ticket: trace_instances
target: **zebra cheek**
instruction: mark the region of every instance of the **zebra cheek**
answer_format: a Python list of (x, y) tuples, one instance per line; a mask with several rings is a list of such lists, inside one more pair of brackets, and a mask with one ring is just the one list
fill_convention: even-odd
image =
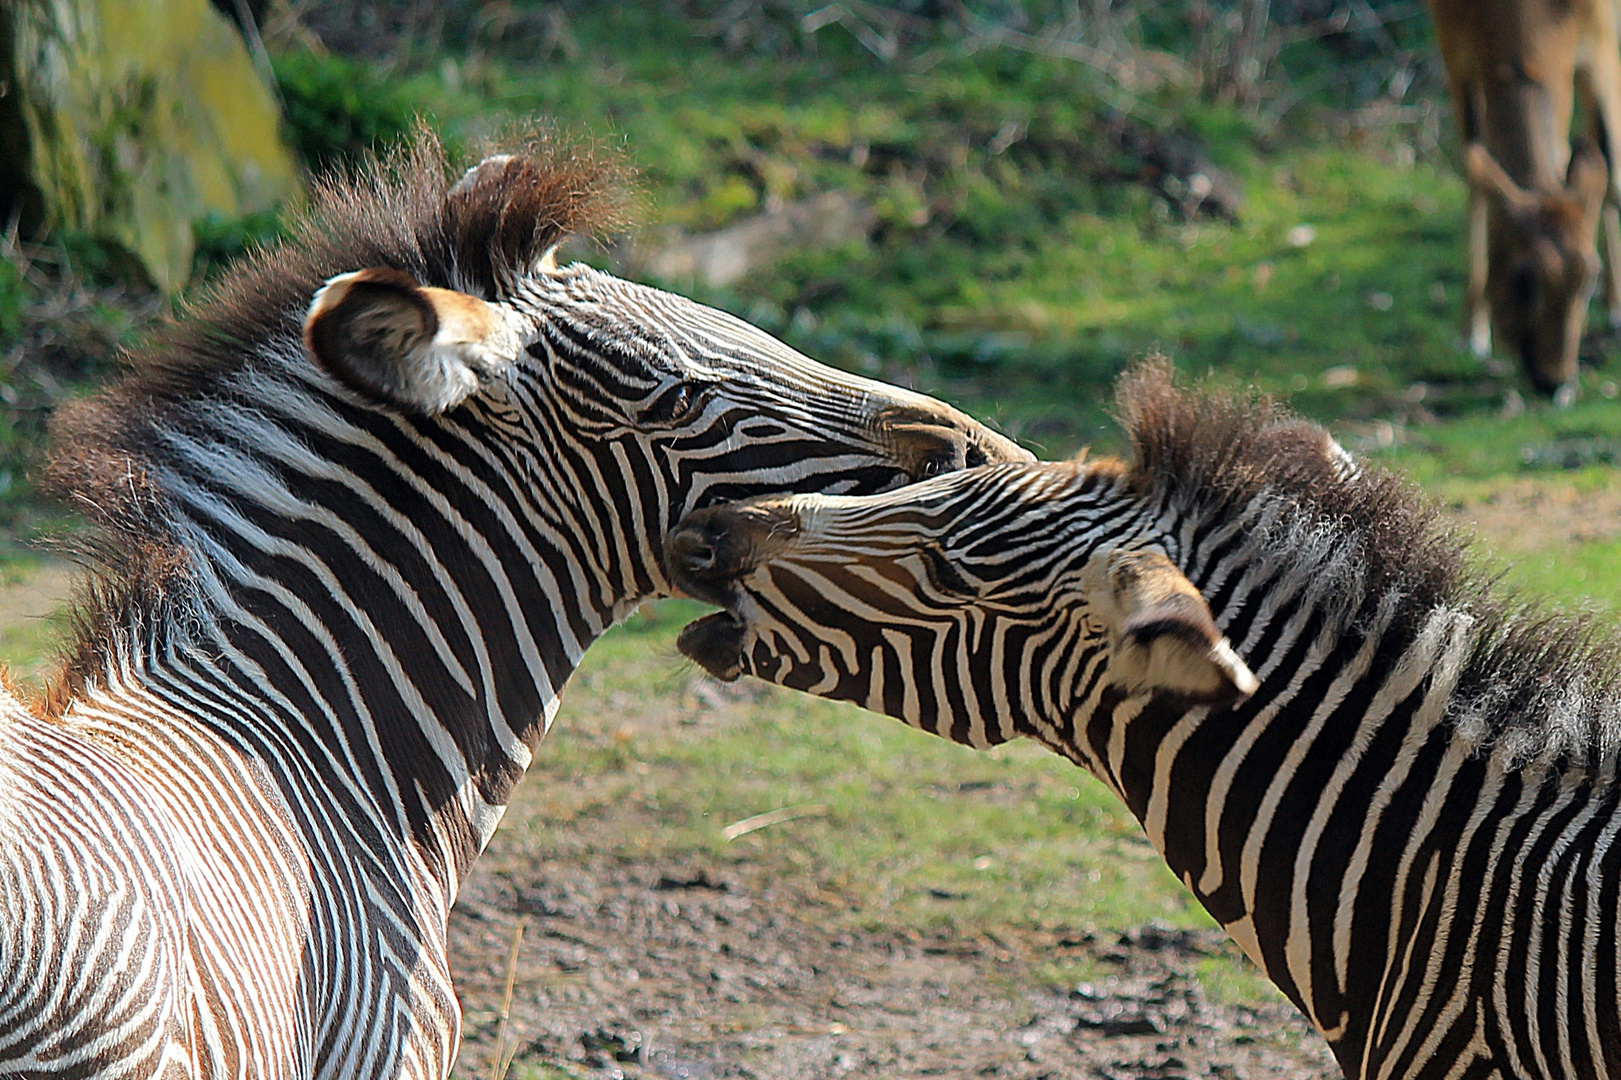
[(744, 664), (749, 674), (766, 681), (783, 685), (791, 685), (788, 681), (790, 667), (781, 656), (771, 653), (764, 643), (757, 641), (753, 650), (744, 654)]

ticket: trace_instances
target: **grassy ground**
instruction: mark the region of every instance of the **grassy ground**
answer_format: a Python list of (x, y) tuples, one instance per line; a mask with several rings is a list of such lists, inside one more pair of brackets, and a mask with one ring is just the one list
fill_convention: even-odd
[[(624, 729), (637, 734), (604, 745), (560, 739), (545, 768), (556, 777), (623, 773), (627, 789), (656, 801), (669, 834), (643, 839), (666, 850), (718, 856), (729, 847), (721, 828), (760, 812), (785, 807), (808, 808), (807, 818), (787, 825), (808, 859), (859, 903), (860, 920), (927, 927), (936, 924), (1134, 925), (1160, 918), (1181, 925), (1201, 919), (1168, 885), (1168, 871), (1141, 857), (1136, 824), (1097, 786), (1045, 751), (1021, 745), (977, 754), (892, 723), (878, 723), (858, 710), (797, 695), (749, 691), (742, 707), (747, 723), (713, 737), (693, 741), (665, 723), (646, 726), (627, 716)], [(635, 711), (678, 718), (704, 708), (693, 687), (714, 693), (673, 650), (674, 631), (702, 608), (687, 602), (654, 607), (599, 644), (571, 684), (560, 731), (575, 717)], [(539, 816), (548, 822), (567, 821), (572, 808), (552, 807)], [(774, 843), (774, 834), (764, 830), (735, 843)], [(1070, 887), (1078, 877), (1097, 887), (1076, 891)], [(951, 894), (952, 903), (942, 905), (935, 893)]]
[[(1181, 82), (1128, 93), (1087, 65), (948, 37), (882, 62), (837, 26), (805, 39), (780, 19), (749, 23), (757, 40), (729, 48), (712, 25), (676, 16), (660, 4), (570, 8), (564, 35), (547, 23), (544, 54), (474, 35), (457, 50), (390, 55), (395, 77), (380, 80), (367, 65), (288, 49), (277, 62), (306, 156), (327, 163), (396, 136), (416, 111), (463, 147), (530, 115), (623, 152), (641, 175), (642, 251), (820, 192), (840, 190), (871, 205), (879, 223), (868, 241), (829, 251), (798, 251), (722, 290), (681, 278), (664, 283), (744, 316), (819, 359), (942, 394), (1051, 455), (1109, 438), (1107, 388), (1122, 365), (1150, 350), (1166, 350), (1188, 371), (1214, 371), (1291, 397), (1304, 413), (1332, 423), (1350, 445), (1420, 471), (1466, 476), (1621, 459), (1621, 409), (1609, 407), (1621, 375), (1611, 343), (1594, 338), (1581, 404), (1565, 413), (1530, 402), (1512, 364), (1479, 362), (1460, 347), (1463, 189), (1445, 136), (1450, 120), (1417, 6), (1380, 32), (1400, 40), (1395, 54), (1352, 56), (1343, 42), (1282, 58), (1269, 93), (1299, 102), (1290, 110), (1222, 104)], [(1191, 210), (1183, 174), (1215, 174), (1232, 202)], [(1186, 28), (1147, 25), (1138, 35), (1191, 56)], [(1322, 71), (1356, 73), (1360, 94), (1321, 92)]]

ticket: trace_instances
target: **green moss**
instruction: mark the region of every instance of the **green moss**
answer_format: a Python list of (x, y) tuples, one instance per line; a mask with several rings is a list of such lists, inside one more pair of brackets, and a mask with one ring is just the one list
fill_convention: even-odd
[(22, 332), (23, 310), (27, 295), (25, 283), (21, 271), (9, 260), (0, 260), (0, 350), (10, 346)]
[(279, 142), (275, 103), (253, 68), (238, 33), (206, 0), (164, 0), (160, 2), (29, 0), (11, 11), (16, 82), (28, 138), (32, 174), (53, 228), (82, 231), (123, 246), (161, 289), (176, 290), (186, 283), (192, 263), (192, 220), (209, 213), (232, 215), (259, 210), (298, 191), (294, 162)]

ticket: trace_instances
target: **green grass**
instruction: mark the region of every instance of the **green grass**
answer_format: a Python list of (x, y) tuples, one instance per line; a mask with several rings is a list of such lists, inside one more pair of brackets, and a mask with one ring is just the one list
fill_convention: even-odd
[[(342, 160), (389, 139), (413, 110), (465, 147), (529, 115), (622, 152), (639, 171), (646, 244), (657, 245), (663, 229), (712, 230), (782, 201), (838, 189), (870, 202), (881, 224), (870, 244), (794, 254), (724, 290), (682, 280), (664, 283), (740, 314), (821, 360), (942, 394), (1051, 455), (1113, 440), (1106, 416), (1111, 380), (1133, 357), (1163, 349), (1189, 372), (1211, 371), (1291, 397), (1305, 414), (1341, 425), (1348, 441), (1444, 472), (1517, 468), (1518, 443), (1546, 442), (1577, 428), (1621, 435), (1598, 385), (1621, 380), (1607, 345), (1577, 410), (1555, 416), (1533, 404), (1508, 445), (1493, 426), (1507, 394), (1524, 391), (1511, 365), (1486, 368), (1461, 348), (1463, 184), (1418, 121), (1369, 127), (1321, 106), (1299, 108), (1275, 128), (1185, 88), (1161, 88), (1121, 113), (1119, 95), (1086, 66), (1002, 49), (966, 51), (941, 43), (925, 63), (881, 63), (838, 31), (818, 36), (815, 47), (730, 52), (666, 8), (610, 6), (569, 15), (577, 50), (534, 60), (500, 49), (414, 59), (375, 101), (355, 99), (352, 66), (299, 53), (278, 58), (299, 144), (312, 162)], [(1237, 221), (1189, 220), (1141, 176), (1146, 168), (1121, 132), (1141, 141), (1190, 139), (1244, 190)], [(1322, 51), (1291, 60), (1290, 70), (1317, 87), (1338, 61)], [(1396, 444), (1386, 449), (1363, 426), (1388, 421)]]
[[(1525, 391), (1512, 365), (1485, 366), (1464, 352), (1457, 328), (1463, 283), (1463, 186), (1421, 119), (1369, 125), (1330, 108), (1321, 86), (1378, 79), (1378, 66), (1292, 45), (1287, 69), (1303, 82), (1284, 91), (1309, 102), (1275, 125), (1175, 86), (1136, 96), (1129, 106), (1087, 66), (1003, 49), (965, 50), (942, 38), (923, 61), (882, 63), (837, 29), (783, 48), (728, 48), (667, 5), (610, 5), (568, 14), (572, 46), (538, 58), (512, 44), (397, 58), (386, 79), (354, 61), (292, 50), (276, 57), (292, 140), (314, 167), (332, 166), (392, 142), (416, 114), (463, 147), (530, 116), (625, 155), (638, 170), (645, 246), (657, 247), (667, 229), (699, 231), (725, 226), (777, 203), (836, 189), (870, 202), (881, 224), (870, 243), (791, 255), (723, 290), (681, 280), (664, 283), (740, 314), (821, 360), (941, 394), (1051, 456), (1115, 442), (1107, 414), (1110, 383), (1131, 359), (1161, 349), (1192, 373), (1212, 372), (1290, 397), (1302, 412), (1335, 425), (1347, 442), (1421, 476), (1483, 476), (1520, 469), (1524, 453), (1575, 441), (1621, 446), (1621, 413), (1599, 390), (1621, 380), (1613, 346), (1598, 341), (1583, 401), (1564, 414), (1536, 404), (1511, 423), (1497, 417), (1508, 395)], [(1236, 220), (1187, 220), (1144, 176), (1139, 143), (1185, 139), (1232, 176), (1245, 195)], [(264, 218), (198, 223), (200, 275), (280, 228)], [(1182, 21), (1155, 15), (1142, 25), (1157, 47), (1184, 48)], [(1434, 86), (1409, 92), (1412, 116), (1439, 107)], [(0, 267), (0, 348), (6, 344), (12, 302)], [(1396, 28), (1422, 49), (1423, 19)]]
[(23, 685), (37, 685), (49, 675), (54, 663), (53, 657), (63, 634), (60, 625), (52, 619), (31, 619), (21, 623), (0, 627), (0, 665)]
[(1602, 611), (1612, 616), (1621, 611), (1621, 576), (1616, 571), (1621, 565), (1621, 543), (1614, 541), (1577, 544), (1559, 551), (1541, 552), (1516, 562), (1510, 578), (1531, 594), (1542, 596), (1576, 596), (1575, 606)]
[[(17, 611), (0, 609), (0, 666), (25, 687), (37, 687), (52, 673), (66, 628), (64, 619), (47, 615), (17, 618)], [(13, 603), (18, 587), (45, 580), (53, 584), (60, 579), (60, 570), (49, 566), (29, 550), (0, 538), (0, 605)]]

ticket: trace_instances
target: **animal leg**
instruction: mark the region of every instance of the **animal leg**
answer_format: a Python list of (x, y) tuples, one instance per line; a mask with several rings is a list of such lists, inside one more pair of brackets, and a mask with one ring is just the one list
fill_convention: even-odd
[(1586, 99), (1582, 104), (1589, 119), (1593, 139), (1605, 157), (1611, 181), (1601, 216), (1601, 242), (1604, 266), (1605, 293), (1609, 322), (1612, 329), (1621, 329), (1621, 151), (1613, 140), (1621, 136), (1621, 54), (1617, 53), (1614, 37), (1615, 23), (1613, 10), (1609, 23), (1611, 38), (1608, 48), (1599, 48), (1593, 66), (1577, 82), (1577, 89)]
[(1605, 289), (1609, 323), (1612, 330), (1621, 330), (1621, 212), (1616, 203), (1616, 194), (1613, 188), (1607, 197), (1602, 216), (1603, 253), (1605, 276)]
[(1486, 193), (1476, 184), (1470, 183), (1468, 214), (1468, 282), (1465, 303), (1465, 330), (1471, 349), (1476, 356), (1486, 358), (1491, 354), (1491, 337), (1490, 316), (1486, 298), (1488, 264), (1487, 207)]

